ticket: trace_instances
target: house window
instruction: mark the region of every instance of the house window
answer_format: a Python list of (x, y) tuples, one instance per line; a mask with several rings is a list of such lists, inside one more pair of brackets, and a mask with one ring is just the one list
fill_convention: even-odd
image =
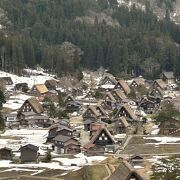
[(102, 140), (102, 137), (99, 137), (99, 140)]
[(106, 137), (104, 137), (104, 140), (108, 140), (108, 138)]

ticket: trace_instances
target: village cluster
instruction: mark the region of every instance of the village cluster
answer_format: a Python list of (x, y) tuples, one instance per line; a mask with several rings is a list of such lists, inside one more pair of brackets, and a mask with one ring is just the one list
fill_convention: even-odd
[[(20, 145), (18, 149), (14, 150), (12, 144), (12, 147), (7, 144), (0, 144), (0, 159), (12, 160), (19, 151), (18, 157), (21, 163), (32, 162), (40, 162), (40, 156), (46, 156), (48, 152), (54, 153), (56, 157), (69, 154), (74, 155), (79, 153), (83, 153), (87, 156), (104, 156), (108, 154), (118, 154), (121, 150), (128, 134), (136, 134), (147, 135), (154, 132), (147, 132), (144, 126), (148, 121), (153, 121), (152, 115), (160, 109), (163, 103), (173, 103), (176, 108), (180, 109), (180, 99), (178, 87), (172, 72), (163, 72), (159, 79), (152, 81), (139, 77), (128, 80), (119, 79), (108, 73), (104, 73), (96, 85), (84, 87), (85, 86), (77, 87), (62, 91), (64, 95), (63, 100), (64, 107), (61, 107), (62, 111), (68, 114), (67, 118), (57, 118), (50, 117), (44, 105), (44, 99), (48, 97), (56, 104), (58, 97), (58, 93), (63, 90), (56, 78), (50, 78), (39, 84), (34, 84), (31, 88), (27, 82), (14, 83), (11, 76), (3, 76), (1, 73), (0, 82), (5, 84), (6, 90), (6, 94), (8, 98), (3, 106), (3, 115), (5, 119), (6, 128), (5, 133), (8, 131), (13, 133), (13, 130), (17, 132), (22, 130), (26, 131), (33, 130), (46, 130), (46, 134), (42, 134), (44, 139), (43, 146), (31, 143)], [(157, 133), (174, 136), (180, 135), (180, 123), (177, 121), (171, 129), (167, 121), (159, 127)], [(141, 157), (133, 155), (132, 160), (142, 161)], [(122, 166), (129, 166), (126, 161)], [(43, 149), (43, 153), (39, 152)], [(26, 87), (28, 89), (25, 93)]]

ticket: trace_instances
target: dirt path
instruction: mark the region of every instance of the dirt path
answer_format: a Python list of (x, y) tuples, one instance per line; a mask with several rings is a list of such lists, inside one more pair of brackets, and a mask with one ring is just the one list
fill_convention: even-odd
[(102, 179), (104, 180), (108, 180), (110, 178), (111, 174), (112, 174), (110, 169), (108, 165), (106, 164), (105, 166), (108, 173), (108, 176)]
[(122, 149), (126, 149), (125, 148), (129, 143), (129, 142), (133, 136), (132, 135), (128, 135), (128, 136), (125, 142), (122, 147)]
[(89, 132), (82, 130), (81, 129), (80, 141), (82, 146), (88, 143), (89, 141)]

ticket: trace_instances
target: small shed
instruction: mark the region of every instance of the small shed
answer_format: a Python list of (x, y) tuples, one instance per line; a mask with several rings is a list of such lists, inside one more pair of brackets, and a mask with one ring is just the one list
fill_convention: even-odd
[(27, 162), (37, 162), (39, 154), (38, 153), (39, 147), (35, 146), (31, 144), (27, 144), (27, 145), (21, 147), (20, 150), (20, 154), (21, 152), (20, 158), (22, 163)]
[(11, 149), (6, 147), (2, 148), (0, 150), (0, 159), (3, 160), (12, 160), (13, 154)]
[(113, 173), (110, 177), (109, 180), (145, 180), (145, 178), (131, 166), (132, 165), (127, 162), (128, 161), (123, 160), (118, 167)]
[(12, 77), (0, 77), (0, 82), (1, 82), (6, 85), (12, 85), (13, 83), (12, 79), (10, 78)]
[(132, 166), (143, 166), (144, 160), (145, 159), (141, 156), (137, 154), (133, 154), (135, 155), (131, 156), (129, 160)]

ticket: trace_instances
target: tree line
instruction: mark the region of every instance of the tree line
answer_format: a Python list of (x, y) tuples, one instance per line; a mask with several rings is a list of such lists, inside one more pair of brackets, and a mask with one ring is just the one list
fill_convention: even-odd
[[(5, 12), (10, 22), (6, 25), (6, 33), (2, 32), (0, 35), (0, 68), (7, 71), (21, 74), (21, 70), (25, 67), (33, 67), (40, 65), (49, 72), (55, 73), (59, 76), (69, 73), (79, 76), (82, 69), (85, 68), (95, 70), (102, 66), (107, 69), (115, 75), (120, 76), (128, 74), (135, 76), (143, 75), (147, 78), (157, 78), (162, 70), (169, 71), (173, 71), (178, 78), (180, 75), (180, 50), (179, 46), (180, 40), (180, 27), (171, 21), (169, 15), (169, 11), (167, 11), (166, 16), (163, 20), (159, 21), (147, 4), (145, 11), (132, 6), (130, 9), (123, 6), (117, 6), (117, 1), (93, 0), (66, 0), (38, 0), (34, 1), (22, 0), (1, 0), (0, 6)], [(114, 25), (110, 25), (105, 21), (99, 21), (98, 16), (100, 13), (104, 13), (118, 22), (119, 26)], [(89, 10), (97, 13), (92, 24), (85, 20), (78, 21), (77, 17), (82, 18), (87, 15)]]

